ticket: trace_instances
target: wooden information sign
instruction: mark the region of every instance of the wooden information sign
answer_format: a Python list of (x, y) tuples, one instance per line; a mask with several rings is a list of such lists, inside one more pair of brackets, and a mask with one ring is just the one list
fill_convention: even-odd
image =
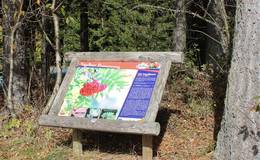
[(153, 155), (152, 148), (152, 136), (158, 136), (160, 132), (160, 124), (155, 121), (159, 107), (164, 88), (172, 62), (177, 63), (182, 63), (183, 58), (181, 53), (173, 52), (90, 52), (72, 52), (65, 55), (66, 60), (71, 62), (64, 79), (48, 115), (42, 115), (39, 120), (39, 124), (45, 126), (73, 128), (73, 150), (77, 153), (82, 153), (81, 134), (81, 130), (87, 130), (122, 133), (133, 134), (139, 134), (143, 136), (142, 140), (143, 150), (143, 159), (151, 160)]

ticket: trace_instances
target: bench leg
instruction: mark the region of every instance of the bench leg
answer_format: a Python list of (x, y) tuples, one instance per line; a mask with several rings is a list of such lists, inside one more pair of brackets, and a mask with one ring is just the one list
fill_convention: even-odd
[(143, 160), (152, 160), (153, 158), (153, 137), (150, 135), (143, 135), (142, 138), (142, 152)]
[(82, 133), (81, 131), (77, 129), (73, 129), (73, 151), (75, 155), (81, 155), (83, 153), (82, 142), (81, 143), (82, 137)]

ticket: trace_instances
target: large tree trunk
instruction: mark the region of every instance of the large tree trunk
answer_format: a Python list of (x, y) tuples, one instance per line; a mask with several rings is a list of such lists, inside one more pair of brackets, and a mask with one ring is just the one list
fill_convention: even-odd
[(175, 4), (177, 12), (176, 15), (176, 25), (173, 34), (173, 50), (176, 51), (184, 52), (186, 48), (186, 25), (187, 27), (186, 18), (186, 5), (185, 0), (176, 0), (176, 4)]
[(234, 47), (230, 72), (228, 80), (228, 88), (226, 94), (225, 109), (220, 132), (219, 131), (217, 145), (215, 153), (217, 159), (222, 160), (255, 160), (260, 159), (260, 125), (259, 100), (257, 103), (255, 97), (260, 95), (260, 44), (259, 46), (260, 38), (260, 0), (239, 0), (237, 6), (236, 23), (234, 41)]
[[(17, 1), (2, 0), (3, 12), (3, 40), (4, 44), (3, 49), (4, 60), (3, 63), (4, 77), (4, 81), (7, 86), (12, 88), (11, 89), (12, 102), (15, 108), (19, 113), (22, 109), (21, 106), (25, 104), (27, 100), (28, 72), (29, 71), (28, 66), (28, 58), (27, 51), (28, 47), (26, 41), (26, 35), (29, 35), (25, 31), (26, 24), (21, 22), (21, 18), (17, 18), (21, 11), (21, 5), (23, 4)], [(12, 60), (12, 70), (10, 70), (10, 57)], [(10, 76), (11, 71), (12, 73), (11, 82), (9, 86)], [(12, 52), (13, 53), (11, 58), (10, 56)]]

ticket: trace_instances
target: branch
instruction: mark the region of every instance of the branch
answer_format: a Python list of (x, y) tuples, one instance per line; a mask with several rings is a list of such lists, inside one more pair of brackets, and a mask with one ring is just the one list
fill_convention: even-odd
[(222, 43), (213, 37), (206, 33), (202, 31), (198, 30), (189, 29), (188, 31), (201, 33), (202, 34), (209, 38), (215, 42), (220, 45), (222, 45)]
[(38, 23), (43, 33), (45, 38), (47, 41), (51, 46), (55, 51), (55, 46), (54, 45), (51, 41), (49, 37), (43, 28), (42, 24), (38, 21)]
[(204, 17), (199, 15), (199, 14), (189, 11), (185, 11), (172, 9), (159, 6), (155, 6), (146, 4), (142, 4), (138, 5), (132, 8), (132, 10), (143, 7), (148, 7), (152, 8), (165, 10), (177, 13), (179, 12), (183, 12), (193, 16), (202, 20), (203, 20), (208, 23), (213, 25), (214, 26), (219, 29), (221, 29), (221, 27), (216, 23), (215, 22), (208, 19)]
[(63, 1), (58, 5), (56, 6), (58, 7), (54, 8), (53, 12), (55, 12), (62, 7)]

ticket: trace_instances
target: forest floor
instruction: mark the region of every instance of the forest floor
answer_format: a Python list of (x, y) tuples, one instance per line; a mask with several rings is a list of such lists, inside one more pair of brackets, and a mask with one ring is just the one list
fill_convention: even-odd
[[(212, 77), (205, 73), (195, 70), (183, 70), (177, 69), (180, 71), (172, 70), (175, 74), (170, 75), (164, 94), (157, 120), (161, 125), (161, 132), (159, 136), (154, 138), (154, 156), (159, 160), (208, 160), (212, 158), (215, 145), (214, 134), (215, 123), (214, 112), (217, 103), (214, 99), (214, 90), (212, 86), (213, 82), (211, 82)], [(109, 160), (113, 159), (117, 160), (130, 160), (141, 159), (141, 136), (133, 135), (116, 134), (95, 132), (86, 132), (84, 138), (84, 154), (79, 157), (73, 156), (72, 149), (72, 139), (71, 130), (67, 129), (39, 127), (37, 123), (40, 113), (39, 109), (29, 106), (25, 106), (24, 113), (17, 119), (7, 119), (0, 115), (0, 160), (8, 159), (12, 159), (16, 160), (33, 159), (59, 160), (68, 159)]]

